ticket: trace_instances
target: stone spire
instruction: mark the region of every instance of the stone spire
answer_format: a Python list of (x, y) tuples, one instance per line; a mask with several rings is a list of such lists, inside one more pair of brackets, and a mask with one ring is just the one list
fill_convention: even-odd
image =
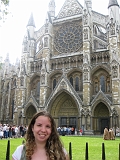
[(117, 0), (109, 0), (109, 3), (108, 8), (112, 6), (118, 6), (119, 7)]
[(29, 51), (30, 56), (33, 57), (34, 57), (35, 49), (35, 36), (34, 38), (35, 32), (35, 24), (33, 16), (33, 13), (31, 13), (28, 23), (26, 28), (27, 28), (26, 32), (26, 36), (24, 37), (23, 50), (24, 54), (25, 52), (28, 53)]
[(5, 62), (9, 62), (9, 53), (7, 53), (6, 57)]
[(84, 0), (84, 8), (91, 9), (92, 9), (92, 0)]
[(28, 26), (26, 27), (31, 26), (35, 27), (35, 21), (34, 23), (33, 13), (31, 13), (31, 15), (27, 25)]
[(119, 25), (120, 25), (120, 21), (119, 12), (119, 5), (117, 1), (118, 0), (109, 0), (108, 10), (109, 14), (109, 16), (110, 20), (112, 18), (114, 22), (118, 23), (116, 24)]
[(50, 0), (49, 5), (49, 13), (51, 17), (55, 17), (55, 0)]

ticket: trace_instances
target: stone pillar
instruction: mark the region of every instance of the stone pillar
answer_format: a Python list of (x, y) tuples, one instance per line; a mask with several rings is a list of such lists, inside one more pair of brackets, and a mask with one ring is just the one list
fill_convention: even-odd
[(91, 88), (90, 73), (90, 61), (91, 45), (92, 47), (91, 42), (91, 18), (90, 11), (88, 11), (85, 7), (83, 17), (83, 100), (84, 106), (89, 106), (90, 102), (90, 92)]
[(120, 106), (119, 104), (120, 100), (120, 88), (119, 90), (120, 82), (120, 66), (119, 68), (120, 64), (120, 55), (119, 44), (118, 40), (119, 34), (119, 29), (117, 25), (115, 20), (112, 18), (111, 17), (109, 24), (108, 23), (109, 43), (109, 48), (110, 56), (111, 70), (111, 74), (112, 90), (111, 88), (112, 92), (113, 105), (118, 105), (119, 108)]

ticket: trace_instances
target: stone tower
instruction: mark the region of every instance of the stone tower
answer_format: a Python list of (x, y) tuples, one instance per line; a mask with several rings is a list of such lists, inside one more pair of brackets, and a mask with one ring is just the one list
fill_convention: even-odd
[(117, 1), (118, 0), (109, 0), (108, 10), (109, 14), (109, 18), (111, 19), (111, 18), (115, 19), (113, 20), (116, 21), (117, 24), (120, 25), (119, 10), (119, 5)]
[[(109, 3), (108, 7), (109, 13), (109, 20), (107, 25), (108, 29), (109, 39), (109, 51), (110, 55), (111, 71), (111, 76), (112, 90), (112, 94), (113, 104), (112, 108), (119, 108), (120, 96), (120, 92), (119, 88), (120, 84), (120, 76), (119, 72), (120, 58), (120, 27), (119, 6), (117, 0), (110, 0)], [(119, 116), (117, 115), (120, 114), (120, 111), (117, 112), (119, 113), (113, 112), (113, 117)], [(114, 121), (116, 121), (115, 117), (113, 120)]]
[(50, 15), (50, 16), (53, 20), (55, 16), (55, 0), (51, 0), (49, 3), (49, 11), (48, 11)]

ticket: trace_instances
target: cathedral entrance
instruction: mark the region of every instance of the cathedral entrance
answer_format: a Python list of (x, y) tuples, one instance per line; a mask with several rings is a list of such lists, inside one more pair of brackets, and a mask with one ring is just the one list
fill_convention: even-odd
[(77, 118), (75, 117), (60, 117), (60, 126), (62, 127), (66, 126), (64, 127), (72, 127), (76, 128), (77, 124)]
[(109, 118), (101, 118), (100, 122), (101, 128), (101, 134), (105, 133), (104, 132), (104, 128), (106, 127), (109, 127)]
[(27, 108), (26, 113), (25, 117), (26, 116), (25, 120), (25, 124), (28, 125), (30, 123), (31, 119), (36, 112), (37, 112), (34, 106), (32, 105), (31, 105)]
[(103, 134), (105, 126), (106, 127), (108, 127), (109, 129), (110, 123), (109, 111), (107, 107), (104, 103), (100, 102), (102, 103), (99, 103), (96, 107), (94, 111), (93, 122), (93, 126), (94, 134)]
[(79, 114), (78, 111), (77, 105), (73, 98), (67, 93), (66, 92), (62, 92), (59, 96), (57, 96), (52, 105), (50, 106), (52, 106), (51, 111), (50, 111), (56, 122), (57, 127), (62, 127), (64, 126), (69, 127), (73, 127), (77, 128), (79, 124), (78, 119), (79, 118), (77, 118)]

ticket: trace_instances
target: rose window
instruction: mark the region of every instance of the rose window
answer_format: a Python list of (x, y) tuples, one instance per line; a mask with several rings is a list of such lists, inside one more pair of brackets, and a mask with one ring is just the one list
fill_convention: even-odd
[(65, 25), (59, 29), (55, 35), (54, 42), (56, 50), (61, 53), (69, 53), (78, 51), (78, 50), (82, 45), (83, 40), (82, 33), (82, 27), (78, 25), (73, 25), (67, 24), (69, 25)]

